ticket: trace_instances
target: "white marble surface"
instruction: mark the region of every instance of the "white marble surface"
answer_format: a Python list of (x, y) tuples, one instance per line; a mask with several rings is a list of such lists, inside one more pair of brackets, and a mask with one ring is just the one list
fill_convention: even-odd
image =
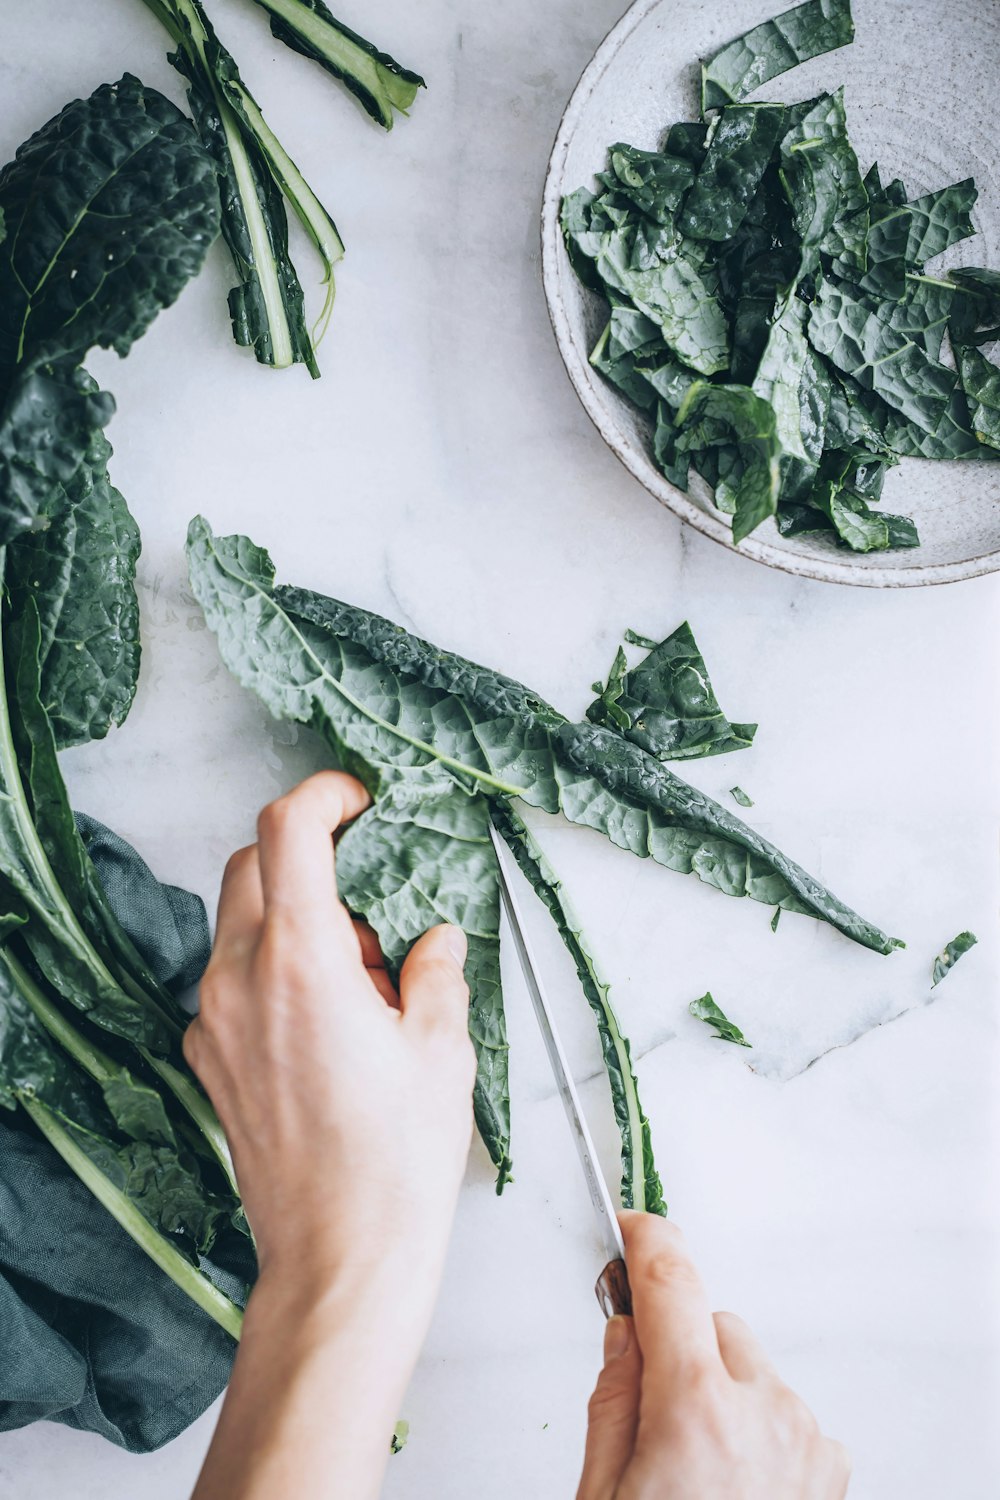
[[(281, 576), (386, 612), (424, 635), (527, 680), (567, 711), (580, 712), (626, 625), (659, 635), (690, 618), (730, 714), (762, 724), (754, 750), (691, 767), (692, 780), (722, 797), (736, 780), (755, 798), (754, 822), (865, 913), (909, 940), (908, 951), (882, 960), (807, 919), (786, 916), (772, 936), (767, 910), (634, 860), (581, 830), (542, 830), (591, 933), (634, 1043), (672, 1211), (687, 1230), (717, 1305), (737, 1308), (760, 1331), (781, 1368), (855, 1454), (854, 1500), (984, 1500), (997, 1494), (1000, 1309), (996, 1072), (997, 581), (901, 593), (820, 585), (767, 571), (680, 527), (621, 469), (591, 429), (557, 359), (538, 282), (537, 217), (542, 173), (563, 101), (622, 0), (510, 0), (505, 6), (392, 1), (344, 14), (424, 70), (432, 85), (409, 120), (384, 139), (319, 72), (275, 46), (249, 6), (217, 0), (212, 9), (287, 142), (336, 216), (349, 247), (320, 382), (262, 371), (227, 339), (223, 254), (123, 363), (105, 356), (93, 368), (117, 394), (114, 475), (142, 523), (143, 678), (131, 720), (109, 740), (65, 757), (74, 800), (132, 838), (161, 875), (213, 895), (226, 851), (249, 837), (256, 808), (320, 762), (318, 746), (276, 725), (225, 674), (184, 581), (182, 535), (194, 511), (270, 545)], [(513, 976), (508, 989), (517, 1183), (497, 1202), (483, 1150), (473, 1152), (439, 1315), (406, 1405), (412, 1441), (392, 1464), (387, 1495), (414, 1500), (572, 1495), (601, 1333), (589, 1209), (532, 1022)], [(6, 6), (0, 85), (3, 155), (68, 99), (129, 68), (181, 99), (155, 26), (136, 0)], [(0, 1438), (1, 1500), (183, 1500), (211, 1433), (211, 1413), (163, 1453), (139, 1459), (50, 1424)], [(599, 1064), (589, 1017), (561, 955), (548, 947), (580, 1078)], [(759, 1045), (751, 1055), (714, 1043), (685, 1007), (708, 987)], [(928, 1003), (931, 955), (966, 925), (983, 940)], [(611, 1171), (615, 1154), (605, 1089), (597, 1076), (584, 1090)]]

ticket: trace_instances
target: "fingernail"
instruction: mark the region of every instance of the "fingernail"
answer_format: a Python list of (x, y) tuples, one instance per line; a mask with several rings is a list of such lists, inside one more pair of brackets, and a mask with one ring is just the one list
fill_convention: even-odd
[(605, 1362), (622, 1357), (627, 1351), (630, 1345), (632, 1336), (630, 1319), (622, 1315), (615, 1315), (608, 1321), (605, 1333), (604, 1352)]
[(446, 935), (447, 944), (450, 952), (456, 963), (460, 966), (464, 966), (468, 949), (468, 944), (466, 935), (462, 928), (457, 926), (450, 926)]

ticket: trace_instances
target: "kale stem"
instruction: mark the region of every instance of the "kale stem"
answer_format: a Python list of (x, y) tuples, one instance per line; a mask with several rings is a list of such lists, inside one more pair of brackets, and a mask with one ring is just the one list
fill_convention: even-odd
[(37, 1098), (21, 1093), (20, 1102), (43, 1135), (84, 1185), (158, 1267), (199, 1307), (237, 1341), (242, 1333), (243, 1311), (211, 1282), (205, 1274), (190, 1262), (162, 1235), (150, 1224), (128, 1197), (105, 1176), (80, 1147), (50, 1109)]

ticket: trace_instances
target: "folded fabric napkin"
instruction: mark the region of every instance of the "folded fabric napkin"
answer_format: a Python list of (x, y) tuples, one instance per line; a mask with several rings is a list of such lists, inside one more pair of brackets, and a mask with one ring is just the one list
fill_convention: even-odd
[[(10, 1430), (44, 1418), (96, 1433), (133, 1452), (150, 1451), (171, 1440), (206, 1409), (226, 1385), (235, 1350), (234, 1342), (148, 1259), (20, 1114), (3, 1113), (0, 1123), (0, 1430)], [(176, 995), (198, 981), (207, 963), (211, 942), (204, 904), (197, 895), (159, 883), (134, 849), (97, 821), (77, 814), (77, 822), (117, 918), (158, 977)], [(225, 1289), (242, 1300), (239, 1275)], [(212, 1273), (224, 1285), (228, 1277), (216, 1267)]]

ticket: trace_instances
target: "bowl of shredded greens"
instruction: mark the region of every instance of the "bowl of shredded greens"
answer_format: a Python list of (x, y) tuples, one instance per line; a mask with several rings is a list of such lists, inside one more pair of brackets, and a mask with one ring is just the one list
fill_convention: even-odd
[(638, 0), (600, 46), (568, 102), (550, 159), (542, 213), (543, 281), (555, 335), (572, 382), (601, 434), (633, 475), (664, 505), (705, 534), (771, 566), (825, 580), (883, 587), (949, 582), (1000, 569), (1000, 155), (992, 122), (993, 81), (1000, 75), (1000, 28), (992, 11), (969, 0), (914, 0), (903, 10), (892, 0), (814, 0), (777, 15), (773, 1)]

